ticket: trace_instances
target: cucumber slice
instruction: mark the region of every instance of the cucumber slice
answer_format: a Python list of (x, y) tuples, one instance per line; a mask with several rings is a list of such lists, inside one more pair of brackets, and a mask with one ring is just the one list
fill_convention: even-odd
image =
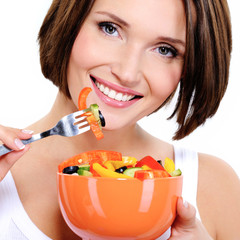
[(101, 121), (99, 114), (99, 108), (97, 104), (91, 104), (90, 107), (90, 109), (93, 114), (95, 118), (98, 123), (98, 124), (100, 127), (101, 128), (102, 128)]
[(169, 174), (173, 177), (180, 176), (182, 175), (182, 173), (180, 169), (176, 169), (178, 170), (175, 170)]
[(77, 171), (78, 175), (85, 176), (92, 176), (92, 173), (89, 171), (81, 169), (80, 169)]
[(99, 108), (97, 104), (91, 104), (90, 107), (91, 111), (93, 114), (96, 120), (99, 121), (100, 120), (99, 115)]
[(99, 111), (99, 106), (96, 104), (91, 104), (89, 108), (90, 110), (93, 114), (100, 127), (100, 128), (105, 127), (106, 123), (104, 118), (100, 110)]
[(133, 177), (134, 177), (135, 172), (143, 169), (140, 167), (132, 167), (134, 168), (129, 168), (124, 171), (123, 174)]
[(79, 168), (80, 169), (88, 171), (90, 171), (90, 165), (88, 164), (83, 164), (78, 166)]

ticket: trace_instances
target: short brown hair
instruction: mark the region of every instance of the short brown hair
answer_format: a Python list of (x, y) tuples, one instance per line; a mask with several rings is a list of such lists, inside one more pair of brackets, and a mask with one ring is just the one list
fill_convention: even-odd
[[(207, 118), (212, 117), (216, 112), (227, 88), (229, 72), (230, 58), (232, 47), (232, 42), (230, 16), (227, 0), (184, 0), (186, 15), (186, 51), (182, 77), (180, 83), (177, 103), (173, 113), (170, 118), (177, 116), (177, 122), (179, 127), (173, 139), (180, 139), (188, 135), (198, 127), (205, 122)], [(76, 38), (82, 24), (93, 6), (94, 0), (53, 0), (52, 4), (44, 20), (39, 33), (40, 55), (40, 59), (43, 75), (52, 81), (66, 96), (70, 97), (67, 84), (67, 67), (73, 44)], [(191, 6), (191, 1), (195, 7), (196, 17), (196, 22), (193, 21), (193, 12)]]
[(183, 77), (180, 82), (180, 87), (177, 104), (173, 113), (170, 117), (171, 118), (177, 114), (177, 121), (179, 127), (174, 137), (176, 140), (185, 137), (205, 122), (207, 118), (212, 117), (216, 112), (227, 88), (228, 83), (230, 60), (232, 45), (232, 39), (230, 17), (228, 5), (226, 0), (193, 0), (196, 14), (196, 21), (194, 25), (193, 21), (190, 0), (184, 0), (185, 4), (187, 23), (186, 49), (183, 73)]
[(52, 81), (66, 96), (70, 97), (70, 95), (67, 84), (67, 68), (72, 48), (73, 45), (81, 26), (91, 9), (94, 2), (94, 0), (53, 0), (53, 1), (44, 20), (39, 32), (38, 39), (40, 47), (40, 61), (43, 75), (48, 79)]

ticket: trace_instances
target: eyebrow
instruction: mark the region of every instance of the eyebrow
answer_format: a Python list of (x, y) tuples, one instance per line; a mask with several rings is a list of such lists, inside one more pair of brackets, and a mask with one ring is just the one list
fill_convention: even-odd
[[(111, 13), (104, 11), (97, 11), (96, 13), (98, 14), (105, 15), (109, 17), (118, 22), (126, 27), (129, 27), (130, 26), (127, 22), (115, 15)], [(185, 42), (179, 39), (172, 38), (170, 37), (161, 36), (156, 39), (159, 39), (161, 41), (172, 42), (170, 43), (178, 44), (185, 48)]]
[(163, 41), (170, 42), (174, 44), (178, 44), (185, 48), (186, 46), (185, 42), (179, 39), (177, 39), (169, 37), (162, 36), (157, 38), (159, 39), (157, 40)]
[(114, 20), (118, 22), (126, 27), (129, 27), (129, 24), (125, 21), (117, 16), (111, 13), (103, 11), (97, 11), (96, 13), (103, 15), (106, 15)]

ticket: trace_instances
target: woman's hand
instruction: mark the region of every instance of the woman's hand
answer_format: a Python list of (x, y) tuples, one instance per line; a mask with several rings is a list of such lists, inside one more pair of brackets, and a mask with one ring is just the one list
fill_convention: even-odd
[(0, 156), (0, 181), (2, 180), (13, 165), (29, 148), (29, 145), (24, 145), (21, 141), (21, 139), (27, 139), (32, 137), (32, 131), (27, 130), (23, 130), (12, 128), (7, 127), (0, 125), (0, 143), (4, 144), (11, 149), (16, 150), (2, 156)]
[(190, 204), (186, 202), (183, 202), (183, 198), (179, 198), (177, 204), (177, 216), (172, 227), (172, 232), (171, 236), (168, 240), (214, 240), (210, 236), (207, 231), (203, 225), (196, 217), (196, 209)]

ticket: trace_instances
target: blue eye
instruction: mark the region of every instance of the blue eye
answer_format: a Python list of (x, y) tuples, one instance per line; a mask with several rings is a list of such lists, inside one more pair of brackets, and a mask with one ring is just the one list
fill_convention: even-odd
[(177, 56), (177, 52), (174, 48), (167, 46), (161, 46), (157, 48), (158, 53), (159, 53), (164, 56), (169, 57), (175, 57)]
[(116, 25), (110, 22), (102, 22), (98, 24), (101, 30), (106, 34), (112, 36), (118, 36), (118, 34), (117, 27), (115, 26)]

